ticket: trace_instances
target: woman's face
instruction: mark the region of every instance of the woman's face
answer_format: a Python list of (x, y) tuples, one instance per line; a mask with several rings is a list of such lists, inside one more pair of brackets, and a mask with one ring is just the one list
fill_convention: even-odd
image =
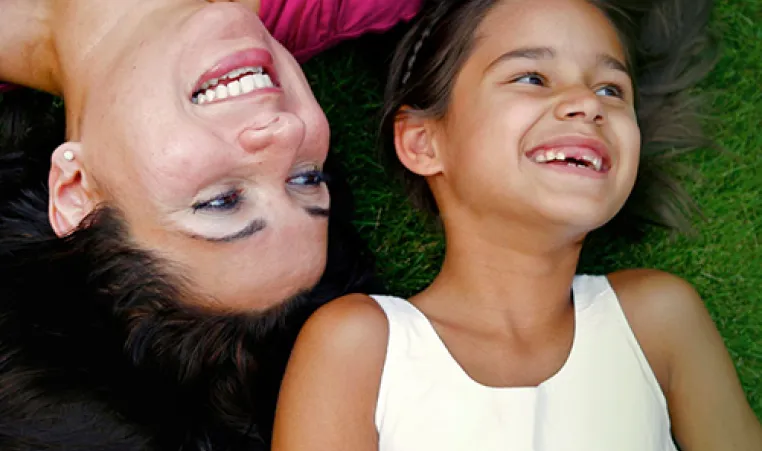
[(254, 13), (236, 3), (165, 2), (163, 6), (139, 7), (97, 45), (88, 59), (93, 65), (81, 74), (87, 86), (79, 127), (84, 169), (93, 179), (99, 200), (120, 208), (136, 243), (174, 262), (182, 274), (203, 294), (213, 297), (216, 308), (253, 310), (266, 309), (315, 284), (325, 268), (329, 196), (320, 174), (329, 146), (328, 124), (297, 62), (272, 38)]

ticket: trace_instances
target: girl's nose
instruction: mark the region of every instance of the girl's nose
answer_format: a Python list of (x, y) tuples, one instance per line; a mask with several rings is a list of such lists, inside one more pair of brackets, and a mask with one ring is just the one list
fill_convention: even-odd
[(601, 125), (605, 122), (605, 112), (602, 104), (598, 96), (587, 87), (573, 88), (563, 94), (556, 108), (556, 118), (563, 121), (576, 120)]

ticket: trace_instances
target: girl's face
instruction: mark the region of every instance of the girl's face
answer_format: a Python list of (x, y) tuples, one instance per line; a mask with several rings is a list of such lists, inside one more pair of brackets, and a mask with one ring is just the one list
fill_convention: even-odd
[(105, 40), (82, 77), (88, 88), (81, 116), (80, 137), (85, 168), (97, 183), (102, 202), (112, 203), (122, 211), (136, 244), (172, 261), (202, 295), (209, 295), (224, 309), (265, 309), (317, 283), (326, 262), (328, 192), (319, 175), (328, 151), (328, 123), (296, 61), (271, 37), (254, 12), (236, 3), (168, 2), (142, 3)]
[(634, 184), (639, 159), (640, 135), (636, 120), (632, 82), (627, 70), (625, 52), (614, 29), (602, 12), (585, 0), (504, 0), (493, 8), (476, 31), (473, 50), (456, 80), (447, 114), (434, 125), (433, 144), (441, 155), (442, 173), (429, 179), (444, 216), (460, 210), (520, 219), (524, 223), (572, 225), (573, 233), (585, 233), (609, 221), (623, 205)]

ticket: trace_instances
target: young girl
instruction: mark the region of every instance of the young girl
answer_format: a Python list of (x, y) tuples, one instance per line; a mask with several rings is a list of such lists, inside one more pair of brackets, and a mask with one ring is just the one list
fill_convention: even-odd
[[(398, 50), (389, 81), (383, 136), (397, 156), (412, 196), (441, 217), (448, 247), (441, 272), (427, 289), (407, 300), (392, 297), (351, 295), (331, 303), (314, 315), (302, 331), (283, 382), (275, 427), (274, 450), (344, 450), (544, 450), (613, 451), (676, 450), (673, 438), (686, 450), (762, 450), (762, 428), (749, 407), (723, 343), (695, 290), (676, 276), (649, 270), (629, 270), (602, 276), (574, 276), (585, 237), (617, 216), (641, 177), (655, 175), (649, 167), (637, 177), (640, 157), (655, 149), (690, 147), (697, 139), (679, 96), (705, 73), (706, 61), (699, 58), (709, 9), (707, 2), (667, 0), (638, 3), (639, 9), (625, 7), (627, 2), (574, 0), (444, 0), (427, 9)], [(664, 223), (676, 210), (662, 208)]]

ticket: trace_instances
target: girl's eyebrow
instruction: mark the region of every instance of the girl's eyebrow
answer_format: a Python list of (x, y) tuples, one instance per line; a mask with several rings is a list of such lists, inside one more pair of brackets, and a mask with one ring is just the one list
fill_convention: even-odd
[[(485, 70), (485, 74), (491, 71), (498, 65), (505, 62), (516, 59), (547, 60), (554, 59), (557, 54), (555, 49), (548, 47), (526, 47), (509, 51), (501, 55), (489, 64)], [(597, 61), (598, 65), (611, 69), (623, 72), (629, 76), (630, 72), (625, 64), (615, 57), (604, 53), (597, 54)]]
[(602, 53), (597, 55), (598, 64), (601, 66), (618, 71), (623, 72), (629, 76), (630, 76), (630, 71), (626, 64), (616, 58), (612, 56), (607, 54)]
[(547, 47), (528, 47), (511, 50), (501, 55), (490, 63), (485, 70), (485, 74), (493, 70), (498, 65), (505, 62), (516, 59), (546, 60), (555, 58), (556, 54), (554, 49)]

